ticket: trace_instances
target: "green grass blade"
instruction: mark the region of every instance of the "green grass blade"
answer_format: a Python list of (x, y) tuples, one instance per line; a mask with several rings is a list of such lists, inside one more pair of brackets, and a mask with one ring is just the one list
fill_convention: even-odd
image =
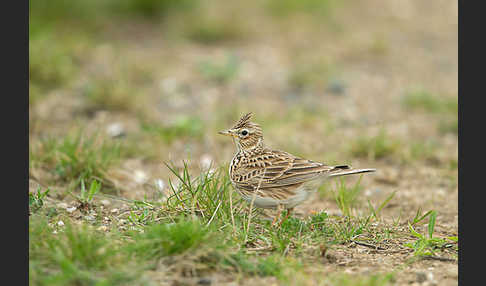
[(396, 193), (396, 191), (395, 191), (391, 193), (379, 207), (377, 211), (379, 214), (381, 211), (389, 202), (394, 196)]
[(429, 222), (428, 227), (429, 238), (433, 238), (432, 237), (434, 230), (436, 218), (437, 213), (436, 211), (432, 211), (430, 214)]
[(408, 225), (409, 229), (412, 234), (413, 235), (418, 238), (422, 239), (423, 237), (420, 233), (416, 232), (413, 227), (409, 222)]

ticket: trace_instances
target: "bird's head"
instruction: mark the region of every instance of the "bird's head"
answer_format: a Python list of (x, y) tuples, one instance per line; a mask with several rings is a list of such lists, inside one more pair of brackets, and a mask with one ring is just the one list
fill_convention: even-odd
[(236, 123), (233, 127), (227, 130), (218, 132), (220, 134), (232, 137), (239, 151), (248, 151), (255, 150), (259, 148), (263, 148), (263, 133), (261, 127), (257, 124), (250, 121), (252, 114), (251, 112), (242, 116)]

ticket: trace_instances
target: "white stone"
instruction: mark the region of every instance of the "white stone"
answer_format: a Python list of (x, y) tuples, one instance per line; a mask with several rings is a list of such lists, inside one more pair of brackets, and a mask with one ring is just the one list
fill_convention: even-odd
[(107, 206), (111, 204), (112, 203), (108, 200), (104, 199), (105, 200), (101, 200), (101, 204), (105, 206)]
[(157, 191), (163, 191), (165, 187), (165, 182), (161, 179), (159, 178), (154, 180), (154, 185)]
[(106, 129), (107, 134), (112, 137), (116, 137), (123, 136), (125, 133), (123, 125), (120, 123), (113, 123), (109, 125), (108, 125)]
[(141, 184), (145, 183), (148, 179), (148, 176), (144, 171), (140, 170), (136, 170), (134, 174), (134, 179), (136, 183)]

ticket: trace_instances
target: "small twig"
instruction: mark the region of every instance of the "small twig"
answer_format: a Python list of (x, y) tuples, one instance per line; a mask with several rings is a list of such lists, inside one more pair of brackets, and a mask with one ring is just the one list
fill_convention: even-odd
[(454, 243), (447, 243), (441, 246), (440, 248), (443, 249), (448, 248), (452, 248), (455, 244), (456, 246), (457, 242), (452, 242)]
[(124, 215), (131, 212), (133, 210), (128, 209), (130, 210), (126, 210), (120, 213), (116, 216), (114, 216), (118, 219), (119, 219)]
[(288, 254), (290, 247), (290, 243), (288, 244), (287, 245), (283, 253), (283, 256), (286, 256)]
[(350, 240), (356, 244), (367, 247), (372, 248), (376, 250), (385, 250), (387, 249), (378, 246), (362, 242), (354, 240)]
[(240, 205), (239, 209), (234, 213), (236, 213), (240, 214), (242, 212), (246, 205), (244, 204), (240, 204)]
[[(256, 190), (253, 195), (252, 199), (250, 203), (250, 206), (248, 216), (248, 220), (247, 224), (245, 238), (244, 240), (246, 244), (246, 242), (248, 238), (248, 233), (251, 220), (251, 216), (254, 202), (256, 198)], [(257, 189), (258, 191), (258, 188)]]
[[(197, 200), (195, 203), (201, 213), (203, 217), (204, 220), (205, 217), (204, 213), (198, 202)], [(193, 216), (194, 214), (194, 209), (193, 211)]]
[(455, 262), (456, 260), (457, 259), (449, 258), (434, 256), (422, 256), (422, 259), (431, 260), (435, 260), (447, 262)]
[(265, 250), (272, 249), (272, 246), (261, 246), (263, 247), (248, 248), (245, 250), (250, 251), (260, 251)]
[(236, 232), (234, 217), (233, 210), (232, 197), (232, 193), (233, 189), (231, 187), (229, 193), (230, 207), (230, 211), (232, 223), (233, 229), (233, 236)]
[(221, 205), (222, 201), (220, 201), (217, 207), (209, 221), (206, 226), (209, 226), (216, 214), (218, 210)]

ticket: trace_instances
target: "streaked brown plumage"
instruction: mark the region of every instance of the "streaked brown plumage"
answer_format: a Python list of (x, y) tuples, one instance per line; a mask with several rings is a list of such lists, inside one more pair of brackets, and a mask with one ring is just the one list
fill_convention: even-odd
[(245, 200), (254, 202), (257, 207), (264, 208), (271, 208), (288, 209), (287, 217), (294, 207), (307, 199), (311, 191), (316, 190), (321, 180), (326, 178), (361, 173), (372, 172), (376, 169), (352, 169), (346, 165), (331, 166), (321, 163), (297, 157), (287, 152), (269, 149), (264, 145), (262, 129), (259, 125), (250, 121), (252, 113), (247, 113), (230, 129), (219, 133), (223, 135), (227, 135), (232, 137), (237, 147), (237, 152), (231, 162), (229, 169), (230, 179), (234, 187)]

